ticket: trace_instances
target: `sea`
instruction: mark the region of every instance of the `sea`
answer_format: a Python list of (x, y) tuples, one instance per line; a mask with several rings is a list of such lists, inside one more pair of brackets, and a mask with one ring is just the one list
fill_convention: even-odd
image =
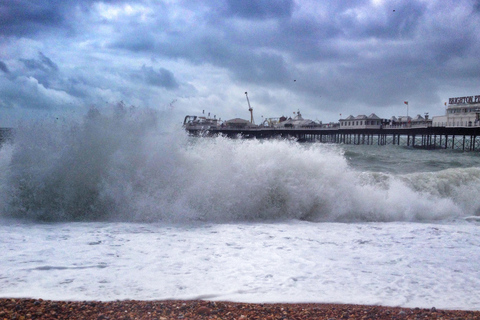
[(480, 153), (449, 150), (425, 150), (395, 145), (351, 145), (299, 142), (289, 139), (264, 140), (218, 137), (190, 137), (179, 125), (165, 126), (161, 116), (150, 110), (121, 108), (108, 113), (93, 109), (78, 120), (44, 119), (21, 123), (15, 131), (15, 137), (0, 148), (0, 297), (87, 301), (192, 299), (263, 303), (286, 302), (338, 303), (447, 309), (480, 310)]

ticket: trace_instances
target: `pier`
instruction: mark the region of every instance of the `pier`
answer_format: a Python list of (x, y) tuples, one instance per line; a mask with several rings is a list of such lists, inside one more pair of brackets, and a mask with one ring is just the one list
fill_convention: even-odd
[[(337, 123), (331, 122), (327, 124), (303, 118), (299, 109), (294, 117), (266, 118), (260, 125), (256, 125), (253, 120), (253, 112), (247, 95), (247, 100), (251, 117), (250, 121), (238, 118), (221, 122), (216, 117), (210, 118), (210, 113), (206, 116), (186, 116), (183, 124), (185, 129), (192, 135), (200, 136), (217, 135), (222, 135), (233, 138), (276, 138), (293, 139), (303, 142), (314, 142), (362, 145), (394, 145), (427, 149), (445, 149), (465, 151), (480, 151), (480, 95), (450, 98), (444, 115), (429, 117), (427, 112), (423, 118), (419, 113), (416, 117), (409, 117), (407, 108), (407, 116), (393, 116), (389, 119), (381, 118), (373, 113), (368, 116), (363, 114), (355, 117), (351, 115), (345, 118), (341, 119)], [(408, 108), (408, 100), (404, 102)]]
[(207, 131), (203, 130), (186, 130), (193, 135), (222, 135), (233, 138), (255, 138), (259, 139), (276, 138), (283, 138), (294, 139), (303, 142), (339, 143), (343, 144), (366, 145), (395, 145), (418, 148), (429, 149), (447, 149), (465, 151), (480, 151), (480, 127), (428, 127), (406, 128), (362, 129), (341, 129), (335, 128), (331, 129), (319, 128), (262, 128), (214, 128)]

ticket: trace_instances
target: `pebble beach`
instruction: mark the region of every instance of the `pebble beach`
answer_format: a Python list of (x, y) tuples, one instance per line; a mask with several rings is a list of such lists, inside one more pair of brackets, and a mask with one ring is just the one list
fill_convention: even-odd
[(56, 301), (37, 299), (24, 299), (2, 298), (0, 302), (0, 319), (13, 319), (17, 320), (34, 319), (112, 319), (120, 320), (147, 319), (165, 320), (170, 319), (308, 319), (450, 319), (480, 319), (480, 311), (450, 310), (440, 310), (433, 307), (429, 309), (419, 308), (410, 309), (406, 308), (356, 305), (302, 303), (298, 304), (285, 303), (263, 304), (203, 301), (194, 300), (184, 301), (136, 301), (132, 300), (105, 302), (91, 301)]

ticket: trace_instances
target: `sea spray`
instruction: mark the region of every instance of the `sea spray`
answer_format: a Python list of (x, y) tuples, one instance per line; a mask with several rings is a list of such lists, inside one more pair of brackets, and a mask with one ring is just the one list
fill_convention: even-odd
[(127, 169), (115, 165), (121, 159), (138, 167), (136, 152), (140, 149), (145, 135), (156, 128), (156, 115), (150, 110), (127, 109), (120, 104), (107, 114), (102, 114), (96, 109), (91, 109), (82, 121), (38, 121), (22, 125), (17, 129), (7, 175), (2, 182), (3, 197), (7, 199), (4, 214), (22, 218), (52, 221), (67, 220), (93, 220), (104, 219), (115, 212), (120, 202), (106, 194), (103, 187), (112, 169), (120, 170)]
[(302, 144), (288, 140), (253, 140), (189, 137), (180, 127), (167, 133), (162, 126), (162, 119), (154, 111), (120, 106), (110, 112), (93, 109), (80, 121), (56, 122), (41, 121), (18, 128), (14, 144), (0, 149), (2, 172), (0, 176), (0, 197), (3, 201), (2, 215), (17, 218), (48, 221), (168, 221), (172, 222), (193, 221), (225, 222), (234, 221), (273, 221), (295, 219), (314, 221), (411, 221), (445, 219), (475, 214), (480, 206), (476, 199), (465, 204), (462, 195), (465, 189), (478, 190), (479, 178), (451, 185), (449, 193), (441, 191), (448, 185), (448, 172), (442, 171), (409, 175), (356, 170), (347, 160), (342, 146), (316, 143)]

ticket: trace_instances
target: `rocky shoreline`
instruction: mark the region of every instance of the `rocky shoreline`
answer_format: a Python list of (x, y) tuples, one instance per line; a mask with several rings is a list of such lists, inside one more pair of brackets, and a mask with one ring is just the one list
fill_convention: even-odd
[(265, 304), (203, 301), (134, 301), (130, 300), (109, 302), (87, 301), (54, 301), (38, 299), (22, 299), (2, 298), (0, 302), (0, 320), (7, 319), (23, 320), (30, 319), (111, 319), (119, 320), (148, 319), (166, 320), (171, 319), (309, 319), (416, 319), (480, 319), (480, 311), (439, 310), (435, 308), (427, 309), (353, 305), (304, 303), (298, 304), (283, 303)]

